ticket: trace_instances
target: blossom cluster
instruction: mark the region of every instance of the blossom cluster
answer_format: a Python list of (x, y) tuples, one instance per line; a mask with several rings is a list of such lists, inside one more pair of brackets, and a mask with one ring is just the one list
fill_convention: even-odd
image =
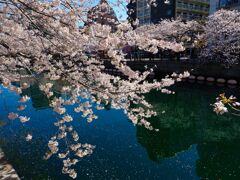
[(175, 19), (165, 19), (161, 21), (157, 24), (144, 25), (137, 28), (136, 31), (141, 34), (150, 38), (155, 39), (164, 40), (168, 42), (176, 42), (180, 44), (174, 44), (176, 45), (171, 48), (176, 52), (180, 52), (185, 50), (185, 45), (192, 45), (193, 48), (194, 42), (197, 38), (197, 34), (201, 32), (202, 27), (198, 22), (193, 20), (184, 22), (179, 18)]
[(216, 98), (217, 102), (216, 101), (213, 105), (214, 109), (212, 110), (217, 113), (215, 114), (221, 114), (221, 115), (225, 113), (229, 112), (229, 108), (232, 112), (231, 113), (235, 115), (239, 116), (240, 108), (240, 103), (238, 102), (236, 97), (232, 96), (231, 96), (228, 98), (226, 97), (224, 93), (222, 94), (220, 94), (219, 97)]
[[(8, 113), (8, 119), (12, 121), (18, 119), (21, 123), (25, 123), (29, 121), (30, 119), (30, 117), (25, 116), (21, 115), (21, 111), (23, 111), (25, 110), (27, 106), (26, 104), (30, 99), (30, 97), (26, 95), (24, 95), (19, 98), (18, 103), (20, 103), (20, 105), (15, 109), (20, 112), (12, 112)], [(2, 82), (3, 87), (7, 88), (12, 91), (19, 95), (20, 94), (21, 94), (23, 89), (25, 89), (30, 86), (26, 83), (24, 83), (19, 87), (12, 85), (10, 81), (7, 79), (3, 79), (3, 84)], [(30, 141), (32, 138), (32, 136), (29, 132), (26, 136), (26, 141)]]

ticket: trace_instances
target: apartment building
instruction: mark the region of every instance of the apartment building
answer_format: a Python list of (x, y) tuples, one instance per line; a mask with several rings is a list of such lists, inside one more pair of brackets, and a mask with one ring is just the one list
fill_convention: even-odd
[(219, 0), (219, 8), (223, 8), (233, 10), (240, 10), (240, 0)]
[(219, 0), (210, 0), (210, 6), (209, 11), (209, 15), (213, 14), (218, 10), (219, 6)]
[(156, 7), (147, 5), (147, 0), (136, 0), (129, 3), (128, 6), (129, 11), (128, 12), (130, 21), (133, 20), (138, 19), (139, 21), (139, 25), (141, 25), (153, 23), (157, 23), (163, 19), (168, 19), (180, 17), (184, 20), (202, 19), (206, 18), (209, 14), (209, 0), (156, 0), (157, 4), (157, 6)]
[(209, 14), (209, 8), (210, 4), (209, 0), (177, 0), (176, 3), (176, 7), (175, 14), (176, 12), (176, 17), (180, 17), (185, 20), (191, 20), (202, 19), (206, 18)]

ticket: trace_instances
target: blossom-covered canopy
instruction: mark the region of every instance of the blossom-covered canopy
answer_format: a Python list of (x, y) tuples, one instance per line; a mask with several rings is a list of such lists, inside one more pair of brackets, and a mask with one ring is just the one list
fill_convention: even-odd
[(107, 0), (101, 0), (98, 5), (94, 7), (88, 11), (87, 20), (87, 25), (91, 24), (96, 23), (104, 25), (108, 25), (112, 27), (116, 27), (116, 24), (118, 24), (118, 20), (116, 15), (112, 7), (108, 4)]

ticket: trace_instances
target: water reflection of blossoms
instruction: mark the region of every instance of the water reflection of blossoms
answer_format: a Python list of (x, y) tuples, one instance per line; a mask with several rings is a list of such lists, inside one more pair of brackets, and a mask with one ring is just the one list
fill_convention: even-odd
[[(77, 131), (75, 131), (73, 126), (70, 124), (73, 120), (73, 117), (67, 113), (66, 106), (74, 106), (74, 113), (81, 113), (82, 117), (86, 118), (89, 123), (98, 118), (94, 113), (93, 108), (99, 110), (104, 109), (106, 105), (110, 105), (111, 108), (119, 109), (127, 106), (125, 104), (130, 102), (124, 98), (116, 103), (113, 98), (109, 100), (107, 96), (101, 98), (97, 98), (97, 96), (92, 96), (86, 89), (82, 89), (78, 88), (73, 89), (69, 86), (63, 86), (57, 89), (53, 87), (53, 84), (49, 82), (42, 84), (38, 87), (45, 95), (48, 99), (49, 105), (53, 110), (57, 114), (55, 114), (57, 121), (53, 124), (58, 127), (57, 133), (52, 137), (48, 143), (49, 151), (45, 154), (44, 158), (49, 159), (52, 155), (56, 155), (58, 158), (63, 159), (63, 166), (62, 173), (67, 174), (72, 178), (76, 178), (77, 174), (73, 168), (76, 163), (79, 162), (79, 158), (92, 154), (93, 150), (95, 146), (88, 144), (81, 144), (79, 141), (79, 137)], [(7, 116), (11, 120), (19, 119), (21, 123), (27, 123), (31, 118), (26, 116), (21, 115), (21, 111), (25, 110), (27, 106), (25, 103), (30, 100), (29, 96), (25, 94), (31, 86), (30, 85), (22, 90), (21, 91), (22, 97), (20, 97), (18, 103), (22, 104), (17, 107), (17, 113), (11, 111)], [(138, 120), (141, 116), (150, 117), (156, 114), (154, 111), (147, 111), (147, 114), (144, 115), (145, 109), (141, 107), (139, 108), (131, 108), (131, 114), (128, 115), (131, 120), (135, 124), (143, 125), (144, 127), (152, 130), (151, 123), (142, 119), (139, 123)], [(185, 73), (179, 75), (173, 74), (170, 81), (164, 78), (161, 82), (163, 86), (169, 86), (173, 84), (175, 78), (182, 78), (187, 76), (189, 74)], [(4, 86), (16, 92), (20, 92), (21, 88), (12, 84), (6, 80), (2, 82)], [(34, 135), (28, 133), (26, 136), (26, 141), (31, 141)], [(59, 143), (66, 147), (64, 148), (60, 148)], [(55, 93), (61, 94), (59, 97), (54, 95)], [(126, 113), (129, 113), (128, 110), (124, 109)], [(26, 82), (19, 84), (26, 84)], [(138, 103), (137, 101), (133, 103)]]

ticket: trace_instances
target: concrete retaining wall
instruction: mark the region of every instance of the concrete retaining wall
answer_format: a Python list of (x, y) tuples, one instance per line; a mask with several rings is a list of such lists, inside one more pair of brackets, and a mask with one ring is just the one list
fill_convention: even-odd
[[(146, 66), (149, 68), (153, 68), (154, 72), (153, 73), (155, 77), (162, 77), (173, 72), (180, 73), (184, 71), (189, 71), (191, 75), (195, 76), (197, 80), (198, 79), (203, 81), (207, 81), (208, 80), (212, 82), (217, 82), (219, 78), (220, 79), (224, 79), (226, 81), (223, 83), (227, 83), (231, 84), (231, 83), (236, 81), (238, 84), (240, 81), (240, 65), (236, 65), (227, 68), (226, 66), (220, 64), (206, 63), (201, 63), (197, 61), (181, 61), (159, 60), (154, 60), (152, 61), (127, 61), (127, 65), (129, 65), (133, 70), (144, 71)], [(113, 69), (115, 68), (110, 64), (111, 63), (106, 61), (105, 64), (106, 68), (109, 69), (110, 72), (117, 73), (117, 71)]]

